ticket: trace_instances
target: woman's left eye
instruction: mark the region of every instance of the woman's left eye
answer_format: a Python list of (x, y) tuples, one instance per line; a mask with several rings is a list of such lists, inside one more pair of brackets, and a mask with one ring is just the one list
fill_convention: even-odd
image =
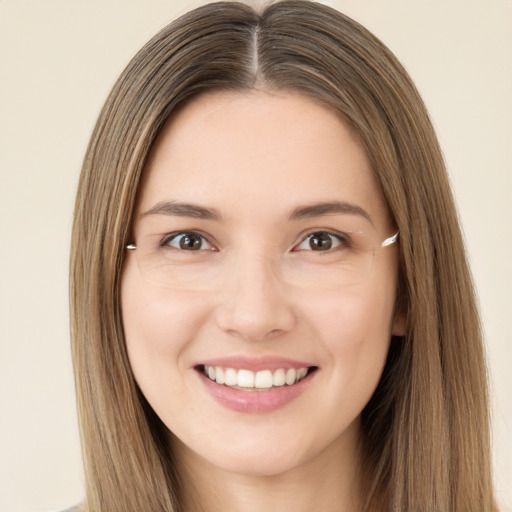
[(325, 231), (319, 231), (307, 235), (302, 241), (301, 243), (295, 246), (294, 250), (299, 251), (310, 251), (325, 252), (343, 245), (344, 241), (342, 237)]
[(191, 232), (183, 232), (171, 236), (164, 240), (163, 245), (171, 247), (177, 249), (188, 251), (210, 250), (214, 247), (207, 241), (205, 237), (197, 233)]

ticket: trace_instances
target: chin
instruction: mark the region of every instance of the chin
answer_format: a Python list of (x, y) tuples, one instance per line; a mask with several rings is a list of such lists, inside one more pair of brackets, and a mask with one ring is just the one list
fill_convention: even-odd
[(232, 456), (228, 455), (219, 460), (210, 460), (211, 463), (224, 471), (242, 476), (253, 477), (275, 477), (283, 475), (292, 471), (299, 466), (303, 461), (298, 457), (290, 456), (290, 453), (280, 454), (276, 455), (275, 452), (271, 454), (267, 454), (261, 449), (256, 453), (237, 453)]

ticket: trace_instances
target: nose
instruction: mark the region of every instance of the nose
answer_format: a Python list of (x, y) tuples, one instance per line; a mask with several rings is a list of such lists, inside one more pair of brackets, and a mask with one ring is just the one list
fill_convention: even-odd
[(268, 340), (293, 329), (296, 319), (287, 291), (276, 275), (271, 262), (252, 257), (238, 260), (226, 280), (218, 299), (218, 305), (216, 315), (216, 323), (223, 331), (249, 341), (257, 341)]

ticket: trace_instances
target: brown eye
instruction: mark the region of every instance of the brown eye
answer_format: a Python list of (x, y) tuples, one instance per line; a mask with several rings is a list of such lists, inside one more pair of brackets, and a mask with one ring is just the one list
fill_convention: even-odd
[(298, 251), (315, 251), (317, 252), (328, 251), (339, 246), (343, 243), (342, 239), (336, 235), (322, 231), (321, 231), (308, 234), (299, 245), (294, 249)]
[(203, 236), (197, 233), (189, 232), (191, 233), (180, 233), (171, 237), (164, 242), (164, 246), (165, 245), (175, 248), (187, 251), (191, 251), (208, 250), (212, 248), (211, 246)]
[(312, 250), (318, 251), (322, 251), (331, 249), (332, 245), (332, 236), (326, 233), (314, 233), (308, 237), (309, 245)]

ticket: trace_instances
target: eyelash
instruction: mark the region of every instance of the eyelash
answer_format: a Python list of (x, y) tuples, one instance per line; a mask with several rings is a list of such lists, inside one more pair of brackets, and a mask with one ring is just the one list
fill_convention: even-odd
[[(186, 251), (180, 248), (170, 246), (169, 244), (180, 237), (189, 236), (200, 237), (202, 241), (207, 243), (213, 247), (209, 250), (214, 250), (213, 245), (209, 242), (205, 236), (199, 233), (192, 231), (184, 231), (180, 232), (177, 232), (169, 234), (164, 237), (160, 243), (161, 247), (165, 247), (180, 251), (181, 250)], [(198, 249), (201, 250), (207, 250), (205, 249)], [(194, 250), (189, 252), (195, 252)]]
[(339, 243), (334, 247), (330, 247), (326, 250), (315, 251), (310, 248), (305, 251), (329, 253), (341, 248), (350, 246), (349, 240), (347, 236), (339, 233), (335, 233), (330, 231), (324, 230), (320, 230), (318, 231), (314, 231), (307, 234), (303, 237), (299, 243), (294, 246), (294, 249), (299, 246), (305, 243), (309, 240), (316, 236), (321, 235), (327, 235), (331, 242), (335, 241)]
[[(192, 252), (205, 251), (203, 250), (218, 251), (214, 247), (212, 243), (209, 242), (206, 236), (194, 231), (183, 231), (181, 232), (177, 232), (166, 235), (161, 241), (160, 246), (170, 248), (179, 251)], [(338, 242), (338, 246), (322, 251), (323, 250), (315, 251), (312, 249), (301, 249), (305, 251), (324, 253), (332, 252), (340, 248), (351, 246), (349, 237), (347, 235), (326, 230), (317, 230), (315, 231), (309, 232), (301, 238), (300, 242), (294, 245), (292, 251), (297, 252), (296, 248), (315, 236), (322, 235), (327, 235), (332, 240)], [(170, 246), (170, 242), (187, 235), (200, 237), (202, 241), (208, 243), (211, 247), (207, 249), (199, 249), (188, 251), (184, 249)]]

